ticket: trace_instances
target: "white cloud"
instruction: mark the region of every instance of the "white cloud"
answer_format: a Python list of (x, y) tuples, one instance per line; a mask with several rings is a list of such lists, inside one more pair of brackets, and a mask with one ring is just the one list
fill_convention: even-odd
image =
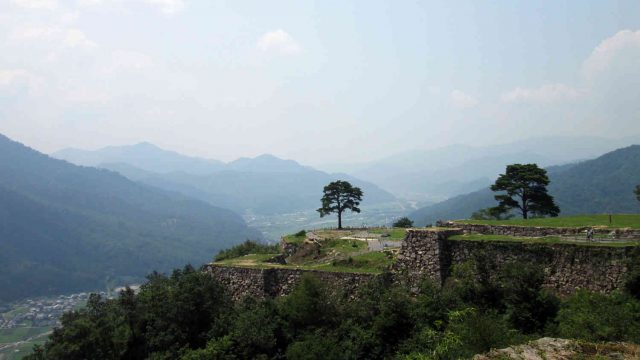
[(168, 15), (171, 15), (182, 11), (185, 6), (184, 0), (142, 0), (144, 2), (151, 5), (158, 6), (161, 12)]
[(85, 7), (108, 6), (116, 6), (120, 7), (133, 4), (138, 4), (142, 3), (158, 9), (163, 13), (167, 15), (171, 15), (181, 12), (185, 7), (185, 0), (77, 0), (78, 5)]
[(70, 47), (95, 47), (97, 46), (94, 42), (87, 38), (87, 36), (80, 29), (67, 29), (64, 36), (63, 43)]
[(29, 77), (29, 73), (26, 71), (22, 69), (17, 69), (15, 70), (0, 70), (0, 86), (4, 86), (9, 85), (18, 79), (23, 78)]
[(506, 93), (501, 96), (501, 100), (504, 102), (509, 102), (513, 103), (520, 102), (543, 103), (549, 103), (566, 100), (573, 100), (579, 98), (585, 94), (585, 90), (576, 89), (565, 84), (559, 83), (554, 84), (548, 84), (535, 88), (523, 88), (519, 87)]
[(143, 53), (132, 51), (116, 50), (111, 53), (111, 60), (107, 66), (103, 67), (103, 71), (110, 74), (120, 71), (139, 71), (151, 68), (154, 64), (153, 60), (147, 55)]
[(42, 87), (42, 81), (37, 77), (28, 71), (23, 69), (0, 69), (0, 88), (7, 88), (9, 89), (22, 87), (27, 88), (31, 91), (37, 90)]
[(582, 98), (609, 94), (615, 98), (620, 96), (614, 94), (626, 94), (633, 93), (633, 87), (637, 87), (637, 80), (640, 74), (640, 31), (622, 30), (599, 43), (583, 63), (581, 69), (580, 85), (571, 85), (560, 83), (553, 83), (534, 88), (518, 87), (501, 95), (501, 101), (511, 103), (521, 102), (538, 103), (551, 103), (576, 100)]
[[(640, 31), (623, 30), (604, 40), (595, 48), (583, 64), (582, 69), (584, 75), (588, 80), (597, 75), (610, 69), (619, 58), (628, 58), (631, 56), (637, 58), (640, 53)], [(628, 54), (630, 50), (633, 54)], [(635, 66), (639, 65), (636, 61)]]
[(454, 106), (465, 109), (474, 107), (478, 105), (479, 101), (475, 98), (461, 91), (456, 89), (450, 93), (450, 99)]
[(279, 30), (268, 32), (262, 35), (257, 42), (257, 48), (262, 51), (267, 52), (275, 52), (288, 55), (299, 53), (301, 49), (297, 42), (286, 32), (280, 29)]
[(97, 46), (95, 42), (91, 41), (85, 34), (84, 32), (76, 28), (63, 28), (55, 26), (43, 26), (41, 27), (30, 27), (20, 28), (13, 31), (11, 38), (15, 40), (29, 40), (53, 42), (61, 43), (63, 46), (73, 48), (77, 47), (92, 48)]
[(12, 0), (13, 3), (24, 8), (33, 9), (53, 9), (57, 7), (57, 0)]

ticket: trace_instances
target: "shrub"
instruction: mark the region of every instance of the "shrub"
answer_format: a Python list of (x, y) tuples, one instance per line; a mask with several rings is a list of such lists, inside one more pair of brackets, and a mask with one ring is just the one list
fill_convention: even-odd
[(408, 228), (413, 227), (413, 221), (411, 220), (407, 217), (403, 217), (394, 222), (392, 226), (398, 228)]
[(562, 337), (579, 339), (589, 341), (627, 341), (636, 342), (640, 341), (640, 302), (627, 294), (617, 293), (606, 295), (582, 290), (570, 297), (562, 306), (557, 316), (558, 328), (558, 335)]
[(274, 254), (280, 252), (280, 246), (277, 244), (266, 244), (255, 241), (250, 240), (246, 240), (246, 241), (229, 249), (220, 251), (215, 257), (215, 261), (220, 261), (222, 260), (235, 258), (243, 256), (250, 254)]
[(504, 298), (503, 302), (506, 309), (507, 318), (512, 326), (526, 334), (535, 333), (542, 333), (548, 321), (552, 319), (556, 316), (559, 305), (559, 300), (542, 288), (544, 277), (544, 273), (541, 267), (534, 264), (526, 263), (510, 263), (502, 270), (500, 283)]

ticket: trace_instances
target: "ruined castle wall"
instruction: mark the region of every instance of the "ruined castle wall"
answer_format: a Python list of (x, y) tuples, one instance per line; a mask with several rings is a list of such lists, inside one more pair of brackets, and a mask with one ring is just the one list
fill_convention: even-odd
[(459, 234), (460, 230), (451, 230), (436, 232), (420, 230), (409, 230), (400, 252), (398, 262), (394, 270), (408, 278), (410, 285), (414, 286), (425, 278), (429, 278), (441, 284), (449, 276), (453, 267), (464, 262), (482, 257), (487, 263), (492, 273), (496, 274), (509, 263), (518, 262), (528, 262), (540, 265), (545, 273), (545, 286), (560, 295), (568, 295), (579, 289), (586, 289), (599, 292), (609, 292), (619, 288), (623, 283), (629, 260), (637, 256), (637, 248), (632, 246), (615, 247), (611, 246), (588, 246), (573, 244), (537, 244), (501, 241), (480, 241), (448, 240), (449, 236)]
[(513, 242), (481, 241), (447, 241), (445, 251), (451, 260), (450, 266), (468, 261), (480, 255), (487, 262), (492, 272), (497, 274), (507, 264), (515, 262), (527, 262), (539, 265), (543, 269), (545, 277), (544, 286), (559, 295), (569, 295), (580, 289), (585, 289), (597, 292), (608, 293), (622, 286), (627, 269), (628, 260), (634, 256), (634, 247), (585, 246), (570, 244), (529, 244)]
[[(570, 244), (543, 244), (502, 241), (449, 240), (450, 236), (468, 232), (520, 236), (531, 236), (558, 235), (558, 232), (549, 232), (545, 229), (559, 230), (556, 228), (535, 228), (534, 232), (525, 232), (522, 227), (500, 226), (480, 226), (474, 225), (459, 229), (454, 228), (425, 230), (415, 229), (408, 230), (393, 268), (393, 281), (408, 287), (414, 292), (418, 292), (418, 285), (426, 278), (442, 285), (455, 266), (470, 260), (483, 260), (493, 275), (499, 274), (506, 265), (516, 262), (527, 262), (540, 265), (545, 276), (544, 286), (561, 295), (569, 295), (580, 289), (606, 293), (622, 287), (630, 261), (638, 261), (640, 257), (640, 248), (633, 246), (605, 246)], [(359, 289), (378, 275), (304, 270), (292, 268), (249, 268), (214, 265), (203, 266), (203, 271), (208, 272), (228, 289), (235, 300), (248, 296), (260, 298), (283, 296), (291, 292), (305, 273), (311, 273), (325, 283), (330, 292), (336, 293), (355, 298)]]
[(442, 231), (430, 230), (408, 230), (405, 238), (402, 243), (398, 257), (393, 269), (398, 275), (399, 279), (408, 281), (410, 286), (415, 287), (423, 278), (427, 277), (437, 283), (442, 283), (447, 274), (446, 269), (449, 262), (448, 255), (444, 250), (446, 249), (445, 245), (446, 239), (450, 236), (463, 233), (459, 230), (446, 230)]
[(303, 274), (309, 273), (324, 282), (330, 292), (343, 294), (348, 297), (355, 297), (359, 289), (377, 276), (373, 274), (332, 272), (308, 270), (281, 268), (269, 268), (265, 269), (222, 266), (209, 264), (203, 267), (203, 271), (209, 273), (229, 290), (233, 299), (238, 300), (248, 296), (260, 298), (275, 297), (289, 294), (301, 280)]
[[(521, 237), (537, 237), (552, 236), (575, 237), (585, 237), (589, 227), (575, 228), (549, 227), (534, 227), (526, 226), (504, 225), (466, 224), (451, 222), (439, 223), (441, 226), (460, 229), (466, 233), (475, 233), (493, 235), (503, 235)], [(640, 239), (640, 229), (626, 229), (628, 228), (614, 229), (601, 228), (593, 227), (595, 235), (607, 236), (617, 240), (627, 240)]]

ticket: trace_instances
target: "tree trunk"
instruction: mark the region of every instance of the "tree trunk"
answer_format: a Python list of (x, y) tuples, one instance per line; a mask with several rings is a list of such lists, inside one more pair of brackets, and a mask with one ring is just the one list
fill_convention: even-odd
[(338, 213), (338, 229), (341, 230), (342, 228), (341, 216), (342, 212), (340, 210)]

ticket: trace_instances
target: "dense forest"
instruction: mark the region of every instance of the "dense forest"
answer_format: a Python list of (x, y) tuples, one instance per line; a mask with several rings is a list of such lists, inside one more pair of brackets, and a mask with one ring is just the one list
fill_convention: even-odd
[(242, 218), (231, 211), (215, 207), (203, 202), (133, 182), (114, 172), (75, 165), (48, 157), (0, 135), (0, 243), (0, 302), (23, 297), (104, 288), (107, 281), (141, 279), (152, 270), (168, 271), (187, 262), (200, 263), (209, 261), (211, 254), (249, 238), (259, 238), (259, 233), (247, 227)]
[(535, 263), (513, 263), (498, 273), (491, 273), (481, 253), (475, 259), (457, 266), (442, 287), (425, 280), (417, 296), (390, 280), (390, 275), (384, 273), (353, 297), (329, 291), (325, 285), (312, 275), (306, 275), (292, 293), (285, 297), (261, 300), (252, 298), (233, 303), (224, 288), (209, 276), (188, 266), (168, 276), (152, 273), (137, 295), (131, 290), (123, 291), (117, 299), (106, 300), (94, 295), (85, 309), (63, 315), (62, 327), (55, 329), (45, 347), (37, 347), (29, 359), (181, 359), (185, 360), (224, 359), (442, 359), (470, 358), (474, 354), (545, 336), (554, 336), (592, 341), (640, 341), (640, 285), (638, 271), (631, 271), (623, 291), (606, 295), (582, 291), (562, 300), (542, 288), (542, 272)]
[[(595, 159), (561, 166), (552, 166), (547, 169), (550, 182), (548, 187), (549, 193), (553, 196), (561, 211), (561, 215), (595, 214), (610, 213), (635, 213), (640, 209), (639, 205), (633, 193), (636, 183), (640, 177), (640, 145), (633, 145), (603, 155)], [(475, 211), (497, 205), (492, 191), (488, 188), (468, 194), (457, 196), (437, 204), (431, 205), (412, 212), (409, 216), (419, 227), (439, 220), (462, 219), (469, 218)]]

